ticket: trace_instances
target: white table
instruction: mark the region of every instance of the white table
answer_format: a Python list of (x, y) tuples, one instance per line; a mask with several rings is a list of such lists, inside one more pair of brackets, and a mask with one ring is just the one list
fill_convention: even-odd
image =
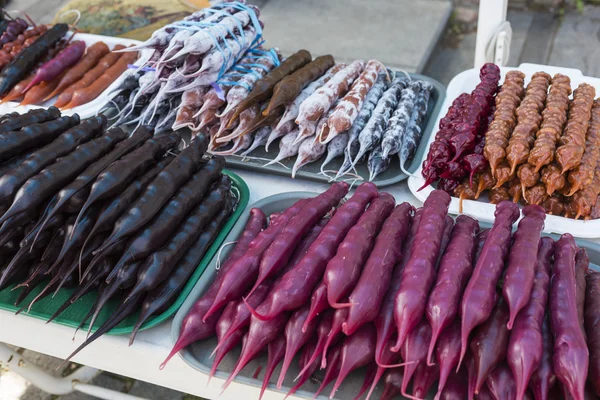
[[(257, 399), (260, 389), (243, 385), (235, 382), (219, 397), (223, 380), (214, 378), (207, 387), (207, 376), (188, 365), (178, 356), (174, 357), (162, 372), (158, 367), (173, 347), (170, 333), (172, 318), (162, 324), (138, 334), (133, 345), (128, 347), (128, 336), (102, 336), (74, 357), (72, 361), (88, 366), (206, 398), (214, 399), (218, 397), (224, 400)], [(6, 343), (64, 359), (85, 340), (85, 332), (79, 331), (74, 342), (72, 340), (74, 329), (53, 323), (47, 324), (41, 320), (0, 310), (0, 342)], [(273, 194), (292, 191), (324, 191), (329, 185), (302, 180), (243, 171), (233, 170), (245, 180), (250, 189), (250, 205), (260, 199)], [(383, 189), (395, 195), (397, 202), (407, 201), (418, 206), (422, 205), (409, 191), (406, 182)], [(280, 399), (284, 397), (281, 393), (267, 391), (263, 398), (267, 400)]]

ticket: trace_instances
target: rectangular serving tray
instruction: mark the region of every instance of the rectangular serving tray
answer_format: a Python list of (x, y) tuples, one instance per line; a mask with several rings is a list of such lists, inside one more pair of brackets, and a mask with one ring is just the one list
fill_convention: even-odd
[[(425, 145), (418, 164), (419, 168), (408, 180), (409, 189), (419, 200), (424, 201), (435, 187), (430, 185), (419, 191), (420, 187), (425, 183), (421, 173), (421, 166), (428, 153), (429, 147), (433, 141), (438, 130), (439, 121), (446, 113), (452, 102), (462, 93), (470, 93), (479, 82), (479, 69), (471, 69), (462, 72), (452, 79), (448, 87), (446, 100), (437, 118), (433, 134), (429, 136), (428, 141)], [(547, 215), (544, 232), (561, 234), (567, 232), (578, 238), (600, 238), (600, 219), (587, 221), (570, 219), (560, 216)], [(544, 71), (552, 75), (560, 73), (570, 77), (572, 88), (576, 88), (580, 83), (587, 83), (595, 87), (596, 93), (600, 93), (600, 78), (584, 76), (581, 71), (574, 69), (526, 63), (515, 68), (509, 67), (501, 67), (501, 83), (507, 71), (516, 70), (522, 71), (526, 76), (525, 84), (527, 84), (535, 72)], [(495, 205), (489, 203), (487, 195), (483, 194), (478, 200), (463, 200), (463, 213), (474, 217), (480, 221), (492, 222), (493, 218)], [(459, 214), (459, 199), (453, 196), (450, 208), (450, 213)]]
[[(252, 171), (274, 174), (291, 178), (291, 170), (296, 158), (292, 157), (282, 161), (282, 164), (264, 165), (275, 158), (279, 150), (279, 139), (270, 145), (269, 153), (261, 146), (249, 154), (250, 158), (238, 156), (225, 156), (229, 166)], [(413, 173), (418, 169), (421, 160), (426, 150), (429, 137), (434, 129), (437, 118), (446, 97), (446, 91), (443, 85), (430, 77), (418, 74), (409, 74), (412, 79), (421, 80), (431, 83), (433, 87), (427, 110), (424, 126), (423, 136), (413, 159), (409, 161), (406, 167), (408, 172)], [(403, 181), (408, 177), (400, 168), (398, 157), (394, 155), (388, 169), (376, 177), (372, 182), (379, 187), (385, 187)], [(330, 178), (320, 173), (321, 165), (324, 160), (324, 156), (320, 160), (304, 166), (296, 173), (296, 177), (319, 182), (330, 182)], [(367, 182), (369, 176), (369, 172), (365, 161), (356, 166), (357, 173)], [(329, 171), (338, 171), (343, 162), (343, 157), (338, 157), (330, 162), (325, 169)], [(344, 178), (353, 180), (355, 178)], [(404, 72), (397, 72), (398, 75)]]
[[(259, 208), (268, 216), (275, 212), (279, 212), (289, 207), (301, 198), (314, 197), (318, 193), (306, 192), (290, 192), (267, 197), (249, 206), (229, 234), (225, 241), (228, 243), (236, 241), (246, 225), (250, 208)], [(215, 258), (208, 266), (205, 272), (195, 285), (188, 297), (175, 316), (171, 331), (172, 340), (174, 344), (179, 336), (182, 321), (193, 305), (208, 289), (217, 274), (217, 259)], [(183, 360), (202, 373), (208, 375), (211, 369), (213, 360), (211, 354), (217, 342), (215, 337), (191, 344), (179, 353)], [(336, 399), (352, 399), (359, 391), (362, 385), (365, 372), (364, 367), (352, 373), (344, 382), (336, 394)], [(262, 355), (253, 361), (235, 378), (236, 382), (261, 388), (263, 373), (256, 379), (251, 376), (259, 365), (266, 365), (266, 355)], [(239, 356), (240, 348), (237, 348), (225, 357), (219, 366), (215, 376), (226, 379), (232, 370)], [(578, 240), (578, 245), (587, 249), (591, 263), (590, 267), (599, 270), (600, 260), (600, 245), (583, 240)], [(277, 389), (274, 384), (269, 384), (268, 389), (281, 393), (287, 393), (294, 384), (293, 379), (299, 372), (297, 360), (294, 360), (287, 374), (282, 389)], [(296, 394), (299, 398), (312, 399), (320, 383), (311, 379)], [(224, 261), (234, 246), (227, 246), (220, 252), (220, 259)], [(372, 397), (376, 399), (380, 397), (383, 389), (383, 382), (380, 382)], [(328, 398), (332, 385), (331, 383), (317, 399), (324, 400)], [(273, 374), (272, 381), (279, 375), (280, 365)], [(324, 375), (322, 370), (315, 375), (319, 379)], [(485, 227), (492, 226), (484, 222), (480, 226)], [(554, 239), (558, 239), (558, 235), (551, 235)]]
[[(95, 99), (89, 102), (73, 108), (62, 111), (62, 115), (71, 115), (76, 113), (82, 118), (87, 118), (97, 115), (101, 108), (105, 105), (108, 100), (108, 94), (118, 87), (126, 75), (135, 70), (127, 70), (119, 77)], [(120, 44), (127, 46), (138, 45), (142, 43), (141, 41), (126, 38), (114, 37), (84, 33), (72, 33), (70, 30), (65, 36), (67, 39), (74, 36), (73, 40), (81, 40), (85, 42), (87, 47), (99, 42), (104, 42), (111, 49)], [(56, 100), (56, 97), (40, 104), (35, 104), (23, 106), (19, 105), (19, 102), (11, 101), (0, 104), (0, 115), (16, 111), (16, 112), (23, 113), (33, 109), (51, 107)], [(140, 65), (152, 52), (147, 50), (143, 50), (139, 52), (140, 56), (134, 65)]]
[[(140, 330), (144, 330), (157, 325), (171, 317), (184, 302), (203, 273), (244, 211), (249, 201), (249, 189), (245, 182), (236, 174), (230, 171), (223, 171), (232, 179), (232, 190), (238, 197), (238, 203), (235, 210), (226, 222), (175, 301), (170, 307), (160, 314), (149, 318)], [(76, 328), (95, 302), (98, 293), (94, 290), (74, 303), (52, 322), (71, 327)], [(49, 296), (42, 299), (35, 303), (29, 312), (25, 310), (22, 314), (24, 318), (31, 317), (46, 320), (66, 301), (71, 294), (73, 289), (60, 289), (55, 297)], [(15, 312), (21, 308), (13, 305), (19, 294), (21, 289), (13, 290), (14, 285), (0, 291), (0, 309)], [(135, 313), (127, 318), (114, 328), (107, 334), (120, 335), (131, 333), (140, 313)], [(101, 311), (95, 324), (96, 328), (102, 325), (119, 304), (119, 299), (111, 299)], [(43, 286), (39, 285), (36, 289), (32, 291), (22, 303), (22, 305), (28, 304), (41, 290)], [(87, 330), (88, 324), (82, 328)]]

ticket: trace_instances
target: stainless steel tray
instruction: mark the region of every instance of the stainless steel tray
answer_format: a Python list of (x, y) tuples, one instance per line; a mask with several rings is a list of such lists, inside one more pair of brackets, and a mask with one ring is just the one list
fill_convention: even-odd
[[(410, 74), (412, 79), (421, 80), (431, 83), (433, 87), (427, 110), (423, 134), (415, 155), (405, 167), (411, 174), (416, 172), (427, 148), (430, 136), (434, 130), (437, 119), (446, 96), (445, 86), (430, 77), (418, 74)], [(278, 152), (279, 138), (270, 147), (270, 152), (266, 152), (264, 147), (259, 147), (248, 155), (258, 159), (245, 158), (238, 156), (227, 156), (226, 159), (229, 166), (248, 170), (291, 177), (291, 169), (297, 157), (292, 157), (282, 161), (282, 165), (275, 164), (264, 166), (268, 161), (274, 159)], [(392, 161), (388, 169), (380, 174), (372, 182), (379, 187), (388, 186), (403, 181), (409, 177), (401, 171), (397, 155), (392, 157)], [(329, 182), (329, 178), (320, 173), (320, 167), (324, 157), (319, 161), (303, 166), (295, 175), (299, 178), (320, 182)], [(369, 177), (366, 161), (356, 166), (357, 173), (366, 181)], [(327, 170), (338, 171), (343, 162), (343, 157), (334, 159), (326, 166)]]
[[(232, 229), (225, 241), (226, 243), (235, 241), (243, 230), (247, 222), (250, 208), (259, 208), (268, 216), (289, 207), (300, 198), (314, 197), (318, 193), (306, 192), (288, 192), (267, 197), (249, 206)], [(182, 321), (192, 306), (206, 291), (216, 276), (217, 271), (216, 267), (217, 257), (215, 257), (208, 266), (175, 316), (171, 331), (172, 340), (174, 344), (178, 338)], [(203, 373), (208, 375), (211, 369), (213, 360), (210, 356), (217, 342), (215, 337), (192, 344), (183, 350), (179, 354), (189, 365)], [(353, 372), (344, 382), (336, 394), (336, 399), (353, 399), (362, 386), (365, 368)], [(266, 365), (266, 354), (253, 361), (236, 377), (234, 381), (260, 388), (262, 384), (263, 373), (259, 374), (258, 379), (251, 378), (253, 373), (259, 365)], [(228, 354), (220, 364), (215, 376), (226, 379), (232, 371), (239, 356), (240, 347)], [(590, 267), (596, 270), (600, 270), (600, 244), (593, 243), (585, 240), (577, 240), (578, 245), (587, 250), (591, 263)], [(300, 370), (295, 359), (286, 375), (283, 388), (278, 390), (273, 383), (269, 385), (268, 389), (286, 394), (294, 384), (293, 380)], [(320, 384), (311, 379), (294, 395), (311, 400)], [(383, 380), (381, 380), (372, 397), (374, 399), (379, 398), (383, 390)], [(331, 383), (317, 399), (321, 400), (327, 399), (332, 387)], [(226, 246), (219, 257), (224, 260), (233, 246)], [(276, 380), (280, 370), (280, 365), (274, 373), (271, 380)], [(319, 380), (323, 375), (324, 371), (318, 371), (315, 375)], [(485, 223), (479, 224), (485, 228), (492, 225)], [(550, 234), (554, 239), (558, 239), (559, 235)], [(427, 398), (433, 398), (434, 390)]]

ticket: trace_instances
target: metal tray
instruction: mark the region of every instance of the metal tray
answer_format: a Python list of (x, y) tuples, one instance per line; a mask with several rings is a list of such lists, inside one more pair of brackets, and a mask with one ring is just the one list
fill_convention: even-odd
[[(412, 174), (416, 172), (428, 146), (429, 138), (434, 129), (442, 106), (446, 97), (446, 91), (444, 85), (429, 77), (418, 74), (410, 74), (412, 79), (427, 81), (433, 85), (433, 90), (429, 101), (423, 134), (415, 155), (407, 164), (406, 169)], [(226, 156), (227, 164), (237, 168), (260, 172), (266, 172), (291, 178), (291, 170), (296, 158), (294, 157), (282, 161), (283, 166), (277, 164), (264, 166), (268, 161), (273, 159), (278, 153), (279, 138), (270, 147), (271, 151), (267, 153), (263, 147), (259, 147), (248, 155), (259, 159), (246, 158), (239, 156)], [(401, 171), (397, 157), (393, 155), (393, 159), (388, 169), (377, 176), (372, 182), (379, 187), (388, 186), (405, 180), (409, 177)], [(330, 178), (320, 174), (321, 160), (306, 165), (297, 172), (296, 177), (319, 182), (330, 182)], [(356, 166), (357, 173), (366, 181), (369, 177), (366, 161)], [(334, 159), (326, 166), (327, 170), (338, 171), (343, 162), (343, 157)]]
[[(207, 251), (192, 275), (173, 304), (161, 314), (151, 317), (139, 330), (144, 330), (155, 326), (171, 317), (178, 310), (221, 246), (230, 231), (243, 213), (249, 201), (249, 190), (245, 182), (237, 175), (229, 171), (223, 172), (231, 177), (233, 187), (239, 196), (238, 204), (235, 211), (225, 223), (213, 243)], [(71, 327), (76, 328), (92, 306), (96, 300), (97, 292), (93, 291), (70, 306), (52, 322)], [(29, 312), (24, 311), (23, 315), (46, 320), (66, 301), (71, 294), (73, 289), (61, 289), (55, 297), (49, 296), (35, 303)], [(14, 284), (0, 292), (0, 309), (16, 312), (21, 307), (15, 307), (14, 303), (22, 290), (12, 291)], [(137, 321), (139, 312), (128, 317), (107, 333), (112, 335), (129, 334)], [(96, 327), (101, 326), (104, 322), (109, 317), (119, 304), (119, 300), (111, 299), (99, 314)], [(36, 289), (32, 291), (22, 303), (22, 305), (28, 304), (41, 290), (40, 284)], [(87, 330), (88, 324), (83, 327)]]
[[(267, 197), (249, 206), (226, 238), (227, 243), (237, 240), (247, 222), (250, 208), (259, 208), (268, 216), (274, 212), (278, 212), (290, 206), (301, 198), (314, 197), (318, 193), (308, 192), (288, 192)], [(193, 305), (205, 292), (214, 279), (217, 273), (216, 264), (218, 259), (214, 258), (211, 262), (205, 272), (196, 284), (174, 318), (171, 331), (172, 340), (174, 344), (179, 336), (182, 321)], [(202, 373), (208, 375), (211, 369), (213, 360), (210, 356), (217, 342), (215, 337), (191, 344), (179, 353), (183, 360)], [(345, 380), (336, 394), (336, 399), (351, 399), (357, 394), (363, 383), (365, 369), (361, 368), (353, 373)], [(236, 382), (260, 388), (264, 374), (260, 374), (257, 379), (251, 377), (253, 373), (259, 365), (266, 365), (267, 355), (263, 355), (252, 361), (235, 379)], [(239, 346), (226, 356), (220, 364), (215, 376), (226, 380), (232, 370), (239, 356)], [(578, 245), (587, 250), (591, 262), (590, 267), (596, 270), (600, 270), (600, 244), (593, 243), (585, 240), (577, 240)], [(294, 384), (293, 380), (300, 370), (295, 360), (287, 373), (282, 389), (277, 389), (274, 384), (270, 383), (267, 389), (286, 394)], [(312, 399), (320, 384), (310, 378), (301, 389), (297, 391), (295, 395), (302, 398)], [(373, 398), (379, 398), (383, 390), (383, 379), (374, 392)], [(331, 383), (318, 398), (322, 400), (327, 399), (332, 387)], [(226, 258), (233, 246), (224, 247), (220, 255), (221, 260)], [(281, 365), (273, 373), (272, 381), (278, 377)], [(323, 375), (324, 371), (318, 371), (315, 375), (319, 380)], [(555, 234), (543, 235), (552, 237), (556, 240), (560, 236)], [(484, 222), (481, 227), (489, 227), (492, 225)], [(434, 389), (427, 398), (433, 398)]]

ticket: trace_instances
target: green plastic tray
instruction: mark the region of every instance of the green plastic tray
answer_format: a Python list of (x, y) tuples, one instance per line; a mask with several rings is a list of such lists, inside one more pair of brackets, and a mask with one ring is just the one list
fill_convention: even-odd
[[(249, 200), (249, 189), (245, 182), (236, 174), (230, 171), (224, 170), (224, 173), (231, 177), (233, 190), (239, 195), (239, 200), (234, 212), (226, 222), (213, 243), (207, 251), (203, 258), (174, 303), (162, 313), (151, 318), (143, 324), (140, 330), (144, 330), (155, 326), (168, 319), (179, 309), (202, 274), (245, 209)], [(97, 296), (97, 292), (91, 292), (74, 303), (52, 322), (71, 327), (76, 328), (92, 306)], [(23, 315), (46, 320), (66, 301), (71, 294), (73, 289), (61, 289), (54, 298), (50, 296), (40, 300), (34, 304), (30, 311), (24, 310)], [(21, 308), (13, 305), (20, 293), (21, 289), (13, 290), (14, 284), (0, 292), (0, 309), (15, 312)], [(107, 334), (122, 335), (131, 333), (140, 313), (135, 313), (124, 320)], [(100, 327), (113, 312), (119, 304), (119, 299), (111, 299), (101, 311), (95, 324), (96, 327)], [(28, 304), (41, 290), (44, 285), (39, 285), (20, 305)], [(87, 330), (88, 324), (82, 328)]]

